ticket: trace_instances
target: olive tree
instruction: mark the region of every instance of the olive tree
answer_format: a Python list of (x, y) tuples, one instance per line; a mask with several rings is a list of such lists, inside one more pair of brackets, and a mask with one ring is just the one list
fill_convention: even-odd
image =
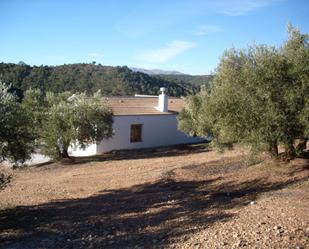
[(71, 94), (66, 92), (61, 94), (47, 93), (46, 102), (47, 100), (47, 107), (42, 127), (41, 136), (44, 146), (43, 153), (54, 158), (69, 158), (68, 149), (70, 145), (75, 145), (81, 148), (84, 148), (91, 143), (102, 140), (102, 139), (111, 137), (112, 133), (112, 122), (113, 124), (112, 112), (105, 101), (102, 98), (98, 92), (94, 96), (88, 97), (84, 93), (80, 94)]
[(288, 41), (284, 44), (283, 48), (283, 52), (287, 59), (290, 65), (289, 70), (290, 77), (293, 79), (295, 86), (293, 94), (289, 97), (293, 99), (293, 105), (294, 110), (299, 116), (299, 125), (301, 129), (301, 133), (298, 137), (302, 142), (298, 144), (297, 149), (305, 149), (309, 136), (309, 53), (308, 38), (308, 34), (301, 34), (300, 31), (289, 24), (288, 27), (289, 37)]
[(199, 136), (206, 136), (211, 132), (217, 144), (229, 144), (237, 142), (243, 142), (248, 143), (255, 147), (266, 148), (274, 156), (278, 156), (278, 144), (284, 145), (287, 157), (293, 157), (295, 153), (294, 142), (296, 138), (302, 138), (308, 135), (308, 72), (309, 68), (308, 55), (308, 36), (300, 34), (298, 30), (290, 26), (288, 30), (289, 38), (283, 46), (278, 48), (265, 45), (253, 45), (245, 49), (230, 49), (224, 53), (218, 66), (210, 94), (200, 93), (196, 96), (187, 98), (185, 108), (179, 115), (179, 127), (188, 134), (188, 128)]
[(31, 111), (23, 106), (17, 101), (17, 97), (10, 93), (8, 86), (0, 82), (0, 160), (8, 160), (16, 164), (20, 164), (24, 163), (28, 159), (30, 159), (31, 154), (34, 150), (35, 146), (35, 134), (33, 131), (33, 125), (31, 117)]

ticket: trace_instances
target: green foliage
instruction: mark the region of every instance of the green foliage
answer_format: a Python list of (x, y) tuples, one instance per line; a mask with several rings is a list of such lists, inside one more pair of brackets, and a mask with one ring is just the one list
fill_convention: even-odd
[(43, 153), (53, 158), (68, 157), (68, 153), (67, 150), (71, 142), (73, 142), (76, 137), (76, 127), (74, 127), (74, 111), (72, 105), (62, 100), (63, 101), (58, 102), (54, 102), (51, 106), (47, 111), (46, 119), (43, 123), (41, 136), (44, 146)]
[[(290, 26), (289, 31), (290, 37), (283, 47), (277, 48), (264, 45), (253, 45), (245, 49), (231, 49), (225, 52), (221, 60), (209, 95), (202, 92), (196, 96), (188, 98), (186, 107), (180, 116), (180, 128), (189, 134), (193, 132), (199, 135), (207, 135), (211, 132), (214, 138), (214, 142), (221, 145), (239, 142), (249, 143), (255, 147), (266, 147), (274, 155), (278, 154), (278, 144), (283, 144), (289, 152), (293, 153), (293, 144), (295, 139), (307, 136), (308, 118), (308, 111), (307, 106), (309, 98), (308, 75), (309, 66), (308, 55), (308, 36), (299, 34), (301, 33)], [(188, 131), (188, 127), (193, 130)]]
[(211, 135), (209, 131), (211, 130), (210, 124), (206, 121), (209, 121), (203, 117), (205, 117), (204, 110), (205, 112), (204, 103), (208, 98), (210, 94), (205, 90), (201, 90), (198, 94), (191, 96), (186, 97), (185, 101), (185, 105), (183, 109), (179, 114), (177, 118), (178, 118), (178, 126), (180, 130), (191, 136), (196, 136), (207, 137)]
[(16, 64), (8, 63), (0, 63), (0, 79), (4, 82), (11, 82), (12, 86), (19, 90), (25, 91), (29, 89), (38, 89), (44, 94), (49, 91), (58, 93), (66, 91), (77, 92), (87, 92), (87, 94), (92, 94), (99, 90), (105, 95), (122, 95), (147, 94), (154, 95), (158, 94), (160, 87), (166, 87), (170, 96), (184, 96), (190, 94), (195, 93), (201, 84), (209, 81), (203, 76), (178, 76), (182, 78), (166, 78), (169, 76), (161, 77), (156, 77), (138, 72), (134, 72), (127, 67), (116, 67), (104, 66), (92, 63), (88, 64), (75, 64), (56, 66), (30, 66), (23, 63)]
[(16, 98), (13, 94), (9, 92), (9, 88), (0, 82), (0, 150), (0, 160), (8, 159), (16, 164), (23, 163), (29, 158), (34, 149), (35, 134), (32, 129), (31, 112), (26, 108), (19, 103)]
[(153, 77), (157, 78), (171, 82), (174, 82), (185, 87), (190, 87), (190, 91), (192, 94), (196, 93), (200, 91), (202, 87), (209, 89), (212, 81), (214, 77), (214, 75), (189, 75), (181, 74), (167, 75), (161, 74), (163, 75), (153, 75)]
[(300, 120), (300, 124), (303, 130), (303, 137), (309, 138), (309, 53), (308, 38), (308, 34), (301, 34), (299, 30), (295, 28), (290, 24), (288, 26), (289, 38), (287, 42), (283, 45), (284, 52), (289, 64), (289, 74), (295, 83), (295, 92), (289, 97), (294, 99), (292, 108), (299, 114)]
[(28, 89), (24, 94), (24, 96), (21, 105), (24, 109), (28, 111), (28, 117), (32, 125), (32, 130), (36, 138), (36, 142), (38, 139), (40, 131), (44, 117), (44, 110), (45, 112), (44, 105), (44, 97), (41, 91), (40, 90), (36, 90)]
[(74, 144), (80, 148), (84, 148), (91, 143), (103, 140), (102, 139), (111, 137), (112, 133), (112, 125), (113, 121), (112, 117), (112, 113), (106, 102), (102, 98), (101, 94), (97, 93), (92, 97), (87, 97), (85, 93), (79, 94), (70, 94), (68, 91), (60, 94), (47, 93), (47, 105), (45, 117), (42, 128), (41, 135), (44, 146), (43, 153), (55, 159), (68, 157), (68, 150), (69, 146)]

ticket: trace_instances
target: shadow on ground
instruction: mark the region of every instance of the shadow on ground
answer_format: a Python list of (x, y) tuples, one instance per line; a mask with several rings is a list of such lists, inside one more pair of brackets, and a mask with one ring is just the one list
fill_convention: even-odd
[[(203, 153), (209, 151), (207, 148), (207, 143), (203, 143), (201, 144), (190, 144), (182, 145), (168, 146), (153, 148), (142, 149), (130, 150), (125, 150), (115, 151), (104, 153), (99, 155), (80, 157), (71, 157), (70, 159), (66, 159), (61, 162), (64, 164), (70, 165), (85, 164), (90, 162), (111, 161), (124, 160), (139, 159), (164, 157), (181, 156), (188, 154), (194, 154)], [(33, 165), (33, 167), (42, 167), (47, 166), (53, 163), (52, 161), (43, 163)]]
[[(233, 218), (233, 213), (228, 211), (233, 208), (242, 207), (247, 205), (261, 194), (283, 188), (291, 184), (305, 180), (305, 177), (295, 177), (273, 182), (262, 176), (240, 182), (235, 182), (220, 176), (198, 181), (175, 181), (172, 173), (165, 178), (153, 183), (138, 185), (128, 188), (103, 191), (93, 196), (79, 199), (61, 200), (35, 206), (23, 206), (0, 211), (0, 247), (5, 248), (133, 248), (139, 246), (144, 248), (163, 247), (178, 241), (180, 237), (184, 239), (199, 230), (210, 226), (215, 222), (223, 222)], [(220, 166), (219, 161), (216, 166)], [(295, 171), (300, 169), (295, 167)]]

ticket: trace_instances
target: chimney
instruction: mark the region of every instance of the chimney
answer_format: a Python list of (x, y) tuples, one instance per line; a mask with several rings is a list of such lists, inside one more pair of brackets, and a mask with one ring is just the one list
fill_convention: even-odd
[(168, 112), (168, 96), (165, 94), (166, 88), (162, 87), (160, 89), (161, 94), (159, 96), (158, 101), (158, 105), (157, 109), (162, 112)]

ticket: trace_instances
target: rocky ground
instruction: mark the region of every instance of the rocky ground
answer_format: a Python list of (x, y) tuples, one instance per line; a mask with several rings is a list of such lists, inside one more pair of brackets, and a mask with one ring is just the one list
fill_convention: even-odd
[(288, 163), (270, 161), (265, 157), (255, 158), (246, 156), (247, 150), (239, 148), (222, 154), (207, 150), (202, 146), (184, 146), (173, 148), (111, 154), (89, 158), (78, 159), (64, 164), (48, 163), (17, 170), (5, 170), (5, 180), (0, 191), (0, 248), (241, 248), (309, 248), (309, 159), (296, 159)]

